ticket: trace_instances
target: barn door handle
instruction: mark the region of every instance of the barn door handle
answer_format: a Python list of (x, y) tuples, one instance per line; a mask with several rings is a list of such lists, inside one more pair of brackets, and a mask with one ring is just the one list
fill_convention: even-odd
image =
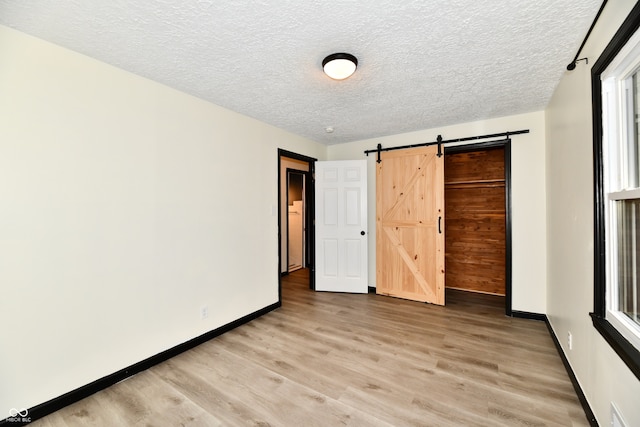
[(438, 233), (441, 234), (442, 234), (441, 226), (441, 222), (442, 218), (443, 217), (439, 216), (438, 221)]

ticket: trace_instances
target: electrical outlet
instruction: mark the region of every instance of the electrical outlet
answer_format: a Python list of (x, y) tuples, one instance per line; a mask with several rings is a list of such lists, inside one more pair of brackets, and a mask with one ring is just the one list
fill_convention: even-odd
[(207, 319), (209, 314), (209, 309), (207, 305), (201, 307), (200, 314), (202, 320)]
[(569, 331), (567, 335), (567, 339), (568, 349), (571, 351), (573, 346), (572, 333)]

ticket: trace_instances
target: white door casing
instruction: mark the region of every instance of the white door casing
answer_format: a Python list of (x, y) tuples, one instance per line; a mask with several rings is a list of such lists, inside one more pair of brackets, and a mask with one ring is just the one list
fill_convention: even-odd
[(315, 286), (317, 291), (368, 293), (367, 240), (367, 165), (366, 160), (349, 160), (347, 161), (324, 161), (315, 163), (315, 227), (316, 241), (315, 245), (316, 263)]

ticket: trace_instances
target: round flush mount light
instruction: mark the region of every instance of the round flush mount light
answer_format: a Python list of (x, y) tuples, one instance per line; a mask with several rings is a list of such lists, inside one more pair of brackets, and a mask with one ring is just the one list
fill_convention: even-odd
[(344, 80), (353, 74), (357, 67), (358, 62), (356, 57), (347, 53), (335, 53), (326, 57), (322, 62), (322, 66), (325, 73), (331, 78), (335, 80)]

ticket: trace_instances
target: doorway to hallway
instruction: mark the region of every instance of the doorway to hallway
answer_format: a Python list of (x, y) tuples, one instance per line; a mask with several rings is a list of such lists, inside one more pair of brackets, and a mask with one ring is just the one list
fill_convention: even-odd
[[(298, 269), (307, 268), (313, 273), (315, 264), (314, 244), (315, 240), (314, 217), (314, 182), (313, 178), (315, 159), (307, 156), (281, 149), (278, 149), (278, 224), (279, 260), (278, 264), (280, 283), (282, 276)], [(309, 288), (314, 289), (314, 274), (310, 274), (308, 281)]]

